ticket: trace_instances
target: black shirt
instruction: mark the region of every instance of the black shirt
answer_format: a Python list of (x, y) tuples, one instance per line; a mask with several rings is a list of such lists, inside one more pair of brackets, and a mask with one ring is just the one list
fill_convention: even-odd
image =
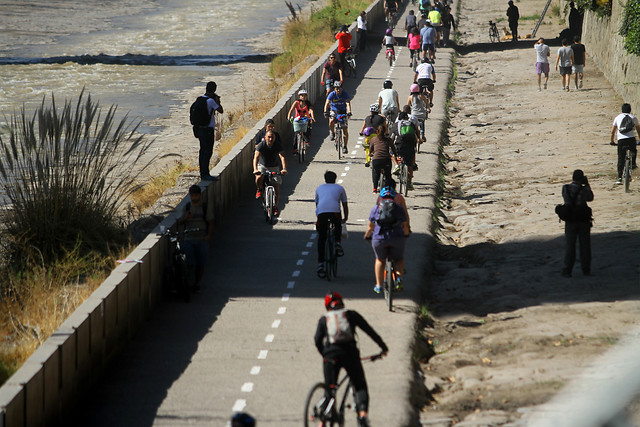
[(385, 123), (385, 118), (379, 114), (374, 114), (376, 115), (370, 115), (365, 118), (365, 127), (372, 127), (376, 132), (377, 134), (377, 130), (380, 125)]
[[(323, 356), (332, 353), (345, 351), (351, 349), (356, 348), (356, 340), (345, 343), (339, 343), (329, 344), (327, 337), (327, 332), (326, 317), (323, 316), (319, 319), (314, 339), (316, 347)], [(356, 327), (358, 327), (370, 336), (372, 340), (378, 344), (384, 352), (388, 351), (388, 348), (382, 339), (360, 314), (353, 310), (347, 310), (346, 315), (354, 335), (356, 331)]]
[(264, 140), (256, 146), (256, 151), (260, 152), (261, 156), (260, 155), (259, 163), (267, 167), (278, 167), (280, 163), (279, 160), (279, 154), (284, 151), (282, 144), (278, 140), (274, 140), (274, 142), (270, 148)]

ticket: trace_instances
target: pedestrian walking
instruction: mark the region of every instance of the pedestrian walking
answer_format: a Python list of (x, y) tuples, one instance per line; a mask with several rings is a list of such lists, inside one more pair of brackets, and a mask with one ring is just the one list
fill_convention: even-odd
[(562, 82), (563, 90), (569, 92), (570, 90), (569, 88), (571, 76), (573, 61), (574, 61), (573, 50), (568, 46), (569, 42), (566, 38), (562, 40), (562, 47), (558, 51), (556, 60), (555, 65), (555, 69), (560, 71), (562, 78)]
[(594, 196), (587, 179), (582, 170), (578, 169), (573, 172), (572, 181), (570, 184), (565, 184), (562, 188), (562, 194), (565, 205), (571, 206), (571, 215), (565, 222), (565, 249), (564, 266), (562, 272), (562, 276), (567, 277), (571, 277), (572, 271), (576, 256), (576, 241), (579, 241), (580, 264), (584, 275), (591, 275), (591, 252), (590, 239), (591, 217), (591, 210), (586, 203), (592, 201)]
[(540, 38), (535, 44), (534, 47), (536, 51), (537, 58), (536, 65), (537, 81), (538, 87), (538, 91), (541, 91), (541, 76), (543, 72), (545, 76), (544, 85), (544, 89), (548, 89), (547, 88), (549, 76), (549, 65), (548, 58), (550, 55), (550, 48), (544, 43), (544, 39)]
[(586, 57), (586, 49), (584, 45), (580, 42), (581, 40), (579, 34), (573, 37), (574, 42), (571, 46), (573, 53), (574, 59), (572, 69), (574, 75), (575, 81), (575, 89), (578, 90), (583, 87), (583, 70), (585, 65)]

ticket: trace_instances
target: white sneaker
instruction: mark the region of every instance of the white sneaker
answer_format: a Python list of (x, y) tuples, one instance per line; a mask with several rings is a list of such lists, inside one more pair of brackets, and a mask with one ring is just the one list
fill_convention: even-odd
[(541, 92), (541, 88), (539, 86), (537, 89), (538, 92)]
[(579, 88), (582, 88), (583, 86), (583, 80), (581, 79), (579, 79)]

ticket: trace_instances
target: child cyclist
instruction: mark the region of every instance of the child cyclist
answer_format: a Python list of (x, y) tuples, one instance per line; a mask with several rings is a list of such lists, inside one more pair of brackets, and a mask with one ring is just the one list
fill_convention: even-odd
[[(311, 123), (315, 122), (313, 107), (312, 103), (308, 99), (308, 92), (304, 89), (300, 89), (298, 92), (298, 99), (292, 105), (288, 113), (288, 117), (290, 121), (295, 123), (294, 127), (301, 122), (307, 122), (306, 127), (305, 135), (307, 139), (307, 145), (310, 143)], [(297, 148), (294, 142), (293, 155), (297, 154)]]
[(385, 46), (387, 51), (391, 50), (394, 60), (395, 58), (395, 49), (394, 47), (396, 43), (396, 39), (393, 37), (392, 33), (392, 29), (388, 28), (386, 31), (385, 35), (381, 44)]

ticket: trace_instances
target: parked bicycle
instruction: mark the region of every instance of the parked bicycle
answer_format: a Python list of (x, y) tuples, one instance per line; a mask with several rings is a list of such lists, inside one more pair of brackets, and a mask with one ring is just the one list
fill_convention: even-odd
[(189, 302), (191, 294), (189, 271), (186, 260), (186, 255), (182, 248), (181, 237), (179, 232), (175, 232), (168, 229), (168, 230), (157, 234), (158, 236), (167, 237), (169, 241), (170, 249), (169, 263), (165, 266), (163, 278), (164, 280), (163, 287), (166, 294), (175, 294), (182, 298), (185, 302)]
[(491, 21), (489, 21), (489, 38), (492, 43), (500, 42), (500, 38), (498, 30), (495, 22)]
[(356, 55), (353, 51), (353, 49), (349, 49), (345, 56), (344, 72), (345, 76), (349, 77), (351, 76), (356, 77), (357, 73), (356, 72)]
[[(309, 427), (324, 426), (322, 427), (344, 426), (346, 415), (348, 411), (353, 411), (356, 418), (358, 417), (354, 389), (350, 379), (345, 372), (342, 378), (338, 381), (334, 389), (327, 390), (326, 386), (322, 381), (313, 385), (307, 396), (304, 412), (304, 426)], [(361, 358), (364, 361), (375, 361), (383, 357), (383, 353), (378, 354)]]
[(306, 150), (310, 144), (307, 133), (310, 129), (311, 124), (309, 118), (305, 117), (301, 117), (296, 119), (290, 119), (293, 125), (294, 131), (294, 146), (296, 147), (299, 163), (303, 163), (306, 158)]
[(279, 172), (273, 172), (268, 171), (260, 173), (264, 176), (261, 202), (265, 215), (266, 221), (270, 224), (274, 224), (276, 216), (276, 200), (275, 189), (273, 179), (274, 177), (283, 175)]

